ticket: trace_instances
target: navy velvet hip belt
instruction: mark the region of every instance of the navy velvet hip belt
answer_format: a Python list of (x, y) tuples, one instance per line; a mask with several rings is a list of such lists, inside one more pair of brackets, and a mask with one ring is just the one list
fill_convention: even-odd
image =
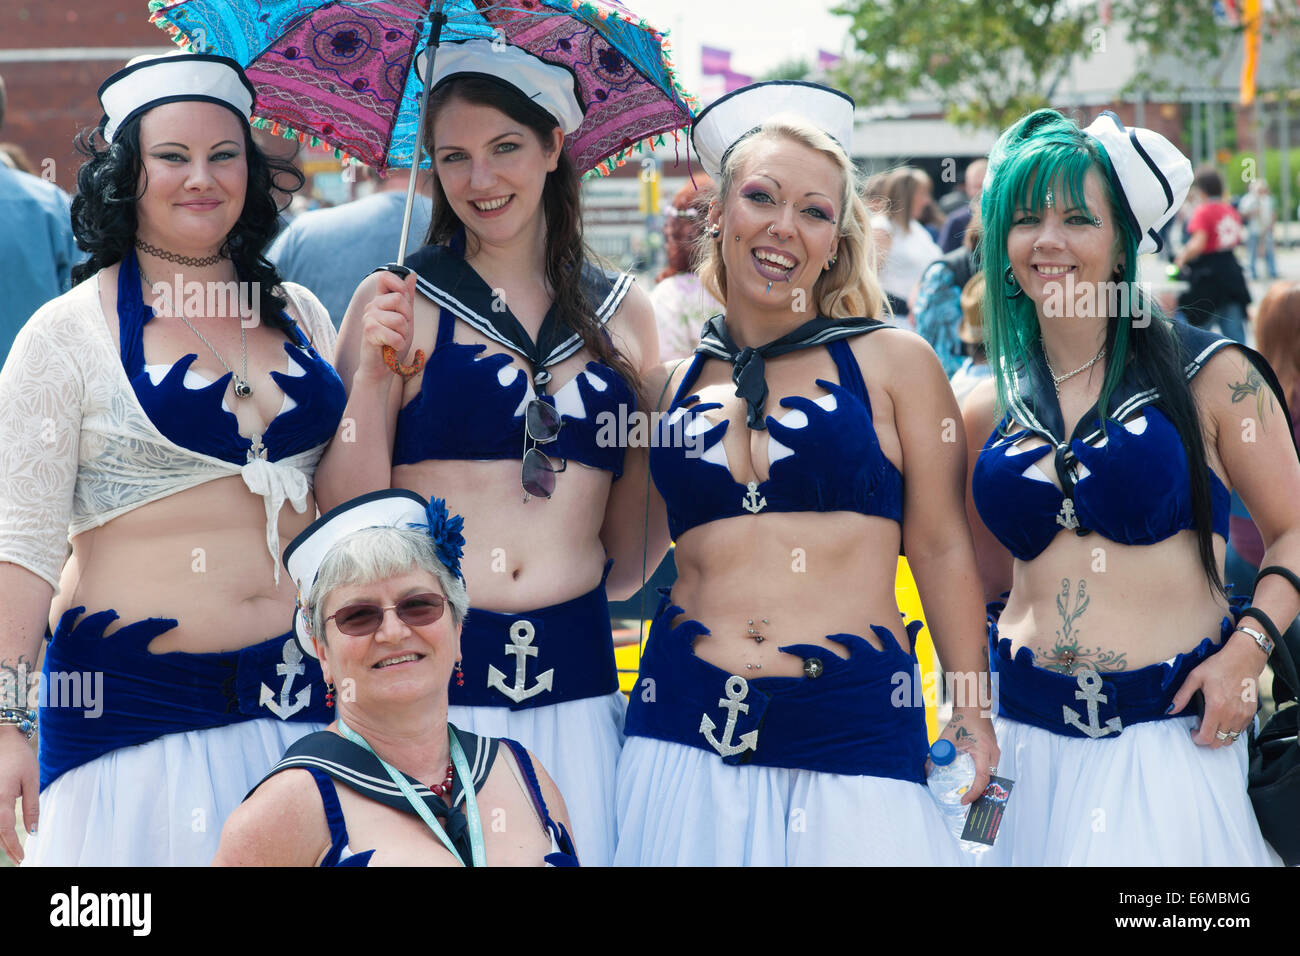
[(507, 613), (471, 609), (466, 616), (461, 635), (463, 686), (453, 677), (449, 688), (451, 706), (493, 706), (518, 710), (606, 695), (619, 689), (608, 601), (603, 580), (588, 593), (559, 604), (527, 612)]
[(1125, 727), (1144, 722), (1191, 715), (1190, 706), (1174, 716), (1167, 713), (1177, 691), (1194, 668), (1218, 651), (1233, 631), (1244, 601), (1236, 600), (1220, 624), (1219, 644), (1207, 637), (1194, 648), (1167, 661), (1130, 671), (1101, 672), (1080, 668), (1070, 675), (1035, 666), (1033, 650), (1022, 646), (1012, 655), (1010, 639), (998, 637), (997, 620), (1004, 606), (1001, 601), (988, 604), (990, 667), (994, 679), (996, 714), (1064, 736), (1096, 739), (1117, 738)]
[(110, 609), (81, 617), (86, 608), (74, 607), (62, 615), (47, 648), (42, 673), (39, 724), (40, 786), (42, 790), (64, 773), (117, 749), (150, 741), (167, 734), (217, 727), (259, 718), (328, 723), (334, 715), (325, 705), (325, 689), (318, 661), (303, 654), (292, 632), (236, 651), (213, 653), (151, 653), (149, 642), (178, 625), (175, 619), (151, 618), (127, 624), (105, 638), (104, 631), (119, 615)]
[[(818, 645), (788, 645), (779, 650), (804, 659), (806, 676), (748, 678), (728, 673), (694, 655), (693, 639), (709, 631), (696, 620), (685, 620), (673, 627), (669, 624), (683, 610), (672, 604), (665, 589), (651, 628), (627, 714), (625, 734), (675, 742), (716, 753), (726, 765), (748, 764), (840, 774), (878, 776), (922, 783), (928, 748), (924, 706), (902, 689), (920, 685), (915, 653), (902, 650), (887, 628), (871, 625), (884, 649), (879, 651), (859, 635), (835, 634), (827, 637), (849, 650), (847, 658)], [(921, 622), (912, 622), (907, 629), (914, 644)]]

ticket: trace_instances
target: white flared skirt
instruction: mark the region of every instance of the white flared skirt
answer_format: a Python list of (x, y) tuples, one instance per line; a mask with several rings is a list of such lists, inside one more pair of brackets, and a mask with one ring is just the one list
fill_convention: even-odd
[(616, 772), (623, 741), (623, 723), (628, 699), (617, 690), (608, 695), (519, 710), (504, 707), (450, 706), (448, 719), (458, 727), (482, 736), (511, 738), (525, 746), (552, 777), (564, 799), (579, 860), (583, 866), (608, 866), (612, 863), (615, 843), (614, 797)]
[(1212, 750), (1193, 743), (1194, 717), (1166, 719), (1125, 726), (1119, 736), (1094, 740), (1061, 735), (1000, 716), (994, 725), (1001, 754), (998, 774), (1015, 780), (995, 846), (978, 857), (979, 866), (1251, 866), (1280, 865), (1280, 861), (1262, 837), (1246, 790), (1247, 752), (1244, 738), (1232, 746)]
[(293, 742), (325, 725), (272, 719), (256, 719), (215, 728), (173, 733), (142, 744), (119, 749), (62, 774), (40, 794), (38, 833), (27, 838), (24, 865), (69, 866), (206, 866), (215, 856), (224, 822), (252, 788)]
[(722, 763), (714, 753), (677, 743), (636, 736), (628, 739), (620, 760), (617, 795), (619, 834), (615, 865), (634, 866), (893, 866), (961, 866), (963, 857), (924, 785), (896, 779)]

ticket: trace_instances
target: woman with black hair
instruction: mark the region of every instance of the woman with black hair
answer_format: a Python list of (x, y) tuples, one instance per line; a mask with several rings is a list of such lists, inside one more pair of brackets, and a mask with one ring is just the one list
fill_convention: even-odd
[[(323, 506), (331, 507), (362, 493), (392, 486), (442, 498), (467, 521), (465, 576), (477, 602), (465, 620), (460, 665), (450, 688), (451, 722), (478, 735), (518, 739), (551, 771), (570, 809), (576, 847), (585, 865), (610, 863), (614, 845), (614, 786), (626, 700), (618, 690), (607, 596), (626, 597), (641, 584), (647, 479), (643, 448), (625, 451), (635, 433), (639, 377), (658, 360), (653, 307), (628, 276), (604, 272), (588, 261), (582, 240), (578, 174), (563, 144), (582, 119), (571, 73), (514, 47), (495, 49), (485, 40), (443, 44), (437, 53), (425, 138), (433, 158), (434, 215), (426, 245), (406, 261), (414, 276), (378, 270), (359, 287), (339, 332), (339, 371), (350, 392), (345, 418), (354, 428), (322, 461), (318, 484)], [(666, 539), (651, 549), (650, 569), (666, 550)]]
[[(235, 61), (208, 55), (178, 54), (135, 61), (100, 86), (104, 120), (78, 140), (87, 155), (72, 209), (77, 242), (91, 254), (71, 291), (46, 305), (24, 326), (0, 378), (0, 665), (10, 680), (0, 711), (0, 808), (22, 796), (25, 829), (37, 833), (38, 765), (21, 734), (31, 737), (36, 687), (40, 685), (39, 835), (29, 838), (25, 862), (46, 864), (193, 865), (211, 861), (225, 817), (291, 742), (329, 719), (319, 665), (302, 653), (288, 624), (296, 601), (292, 583), (279, 573), (280, 549), (316, 517), (311, 485), (316, 463), (338, 424), (346, 396), (330, 364), (334, 330), (312, 293), (280, 280), (262, 254), (276, 226), (271, 176), (290, 172), (266, 160), (250, 139), (251, 85)], [(21, 861), (11, 813), (0, 817), (0, 845)], [(47, 621), (52, 632), (41, 676), (31, 674)]]
[[(969, 510), (987, 596), (1006, 600), (991, 606), (990, 656), (999, 694), (1000, 774), (1016, 781), (997, 844), (980, 862), (1019, 865), (1258, 865), (1273, 862), (1246, 795), (1246, 735), (1257, 708), (1256, 684), (1278, 635), (1300, 607), (1300, 510), (1300, 471), (1285, 403), (1267, 363), (1251, 349), (1159, 316), (1136, 282), (1138, 253), (1156, 251), (1158, 230), (1178, 209), (1193, 179), (1189, 162), (1165, 138), (1146, 129), (1126, 129), (1108, 112), (1085, 130), (1050, 109), (1030, 114), (1002, 135), (994, 149), (983, 198), (986, 348), (993, 379), (973, 390), (964, 407), (972, 476)], [(1252, 609), (1230, 601), (1221, 583), (1231, 488), (1236, 488), (1259, 521), (1271, 570), (1256, 590)]]

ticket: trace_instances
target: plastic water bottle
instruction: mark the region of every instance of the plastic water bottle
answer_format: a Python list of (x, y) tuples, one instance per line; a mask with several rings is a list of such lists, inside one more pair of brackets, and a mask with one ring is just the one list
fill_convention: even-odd
[(950, 831), (959, 842), (964, 851), (974, 854), (982, 853), (990, 848), (985, 844), (961, 839), (969, 810), (969, 805), (962, 805), (961, 800), (970, 788), (975, 778), (975, 769), (972, 757), (967, 753), (958, 751), (949, 740), (940, 739), (930, 748), (930, 756), (933, 766), (927, 780), (927, 785)]

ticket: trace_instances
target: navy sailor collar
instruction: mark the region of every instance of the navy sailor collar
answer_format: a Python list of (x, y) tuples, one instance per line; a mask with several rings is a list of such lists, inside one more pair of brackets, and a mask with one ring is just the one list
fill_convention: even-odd
[[(335, 733), (323, 730), (300, 738), (249, 792), (245, 800), (266, 780), (280, 771), (292, 768), (314, 768), (323, 771), (339, 782), (364, 796), (390, 807), (414, 815), (415, 811), (374, 754)], [(450, 725), (456, 734), (469, 762), (475, 792), (483, 787), (498, 753), (499, 741), (470, 733)], [(408, 774), (404, 774), (418, 796), (435, 815), (445, 818), (464, 803), (463, 781), (457, 776), (453, 783), (451, 808), (425, 785)]]
[[(496, 297), (483, 279), (463, 258), (463, 246), (454, 236), (451, 246), (426, 245), (407, 258), (406, 266), (417, 273), (417, 287), (431, 301), (450, 312), (493, 341), (518, 354), (531, 364), (536, 385), (543, 385), (551, 377), (544, 369), (573, 355), (584, 346), (581, 337), (559, 321), (554, 302), (546, 314), (535, 343), (506, 304)], [(612, 318), (631, 286), (632, 276), (625, 273), (607, 273), (591, 263), (584, 261), (579, 279), (581, 291), (592, 307), (598, 326), (603, 327)]]
[[(1067, 463), (1072, 463), (1075, 457), (1069, 446), (1076, 438), (1089, 445), (1102, 436), (1099, 410), (1095, 402), (1079, 420), (1068, 442), (1065, 438), (1063, 420), (1052, 379), (1039, 341), (1033, 348), (1027, 363), (1018, 365), (1011, 371), (1008, 416), (1003, 423), (1003, 434), (1010, 432), (1010, 419), (1052, 444), (1064, 455)], [(1275, 375), (1262, 356), (1254, 350), (1234, 341), (1176, 321), (1173, 326), (1183, 358), (1185, 379), (1191, 381), (1216, 352), (1234, 346), (1241, 349), (1260, 372), (1278, 397), (1284, 411), (1288, 408)], [(1159, 390), (1145, 372), (1130, 360), (1117, 388), (1111, 393), (1109, 418), (1121, 422), (1138, 410), (1160, 399)]]

